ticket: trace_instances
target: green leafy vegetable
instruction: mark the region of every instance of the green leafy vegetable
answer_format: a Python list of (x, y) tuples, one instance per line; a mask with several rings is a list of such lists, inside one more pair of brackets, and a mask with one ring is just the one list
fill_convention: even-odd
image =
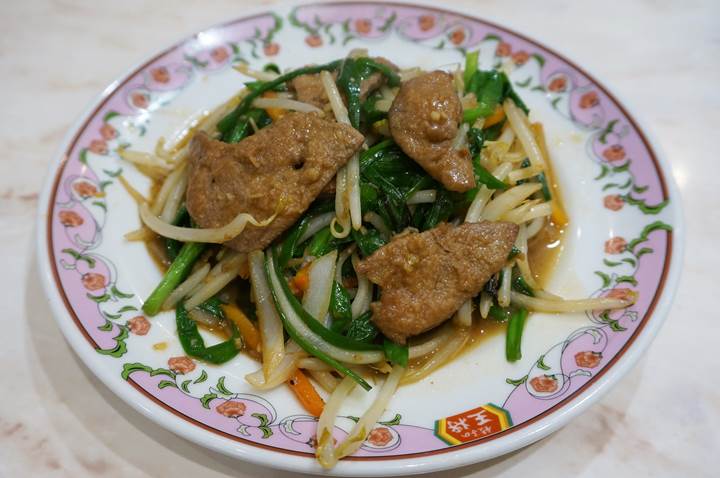
[(240, 116), (234, 126), (226, 132), (221, 135), (221, 140), (228, 143), (237, 143), (252, 133), (253, 129), (252, 123), (254, 122), (258, 128), (262, 128), (268, 125), (271, 121), (269, 117), (263, 109), (253, 108), (247, 113)]
[(360, 342), (370, 343), (378, 336), (379, 332), (378, 330), (371, 320), (372, 313), (369, 311), (367, 312), (352, 320), (352, 321), (346, 335), (353, 340)]
[(367, 233), (362, 233), (353, 229), (351, 232), (352, 236), (361, 252), (364, 257), (369, 256), (382, 246), (386, 244), (386, 242), (383, 238), (378, 230), (374, 229), (368, 229)]
[(388, 360), (403, 367), (407, 367), (409, 358), (409, 349), (407, 345), (398, 344), (386, 338), (384, 339), (383, 346), (385, 355)]
[(354, 128), (359, 129), (360, 125), (361, 107), (360, 98), (361, 82), (366, 79), (375, 72), (379, 72), (388, 78), (388, 83), (392, 86), (399, 85), (400, 79), (398, 75), (387, 66), (377, 62), (371, 58), (364, 57), (360, 58), (346, 58), (340, 67), (340, 71), (336, 82), (341, 92), (343, 92), (347, 102), (349, 119), (351, 124)]
[(518, 276), (513, 280), (512, 284), (512, 288), (517, 291), (525, 295), (533, 297), (535, 296), (535, 294), (531, 287), (527, 283), (522, 276)]
[(478, 50), (466, 53), (465, 60), (465, 65), (463, 77), (465, 88), (467, 92), (467, 90), (472, 78), (473, 74), (477, 71), (478, 67), (479, 51)]
[(145, 313), (151, 316), (155, 315), (159, 312), (162, 305), (167, 298), (172, 292), (189, 274), (195, 261), (206, 248), (206, 244), (188, 242), (183, 245), (173, 262), (158, 285), (145, 302), (142, 308)]
[[(182, 247), (183, 243), (173, 239), (165, 239), (165, 249), (167, 257), (170, 261), (174, 261)], [(191, 227), (191, 219), (186, 207), (183, 205), (177, 212), (175, 217), (172, 222), (172, 225), (183, 227)]]
[(330, 313), (333, 319), (331, 326), (331, 330), (340, 333), (344, 331), (350, 324), (352, 320), (351, 302), (350, 297), (346, 289), (342, 285), (335, 281), (334, 281), (331, 293), (330, 309)]
[(314, 333), (327, 342), (334, 346), (348, 350), (379, 350), (379, 346), (365, 343), (354, 340), (350, 337), (344, 336), (331, 330), (326, 327), (305, 310), (300, 302), (294, 295), (290, 289), (288, 282), (284, 278), (282, 271), (277, 262), (277, 252), (273, 251), (273, 258), (275, 265), (274, 271), (278, 278), (283, 292), (294, 311), (310, 329)]
[(323, 71), (331, 71), (337, 69), (343, 60), (336, 60), (325, 64), (300, 68), (280, 76), (273, 80), (264, 82), (256, 88), (252, 88), (249, 94), (245, 96), (236, 109), (227, 115), (218, 123), (217, 127), (218, 131), (222, 133), (222, 139), (227, 142), (227, 138), (232, 138), (229, 132), (236, 128), (238, 123), (242, 123), (243, 117), (247, 115), (254, 100), (261, 96), (264, 92), (272, 90), (299, 76), (306, 74), (314, 74)]
[(184, 303), (179, 303), (176, 308), (176, 321), (178, 336), (183, 349), (187, 355), (215, 364), (221, 364), (226, 362), (236, 356), (238, 351), (235, 341), (237, 333), (233, 327), (234, 332), (233, 337), (224, 342), (208, 347), (206, 347), (203, 339), (198, 330), (197, 324), (190, 318), (188, 313), (184, 306)]
[(506, 357), (508, 361), (513, 362), (518, 360), (522, 357), (521, 350), (521, 343), (524, 326), (528, 313), (526, 309), (521, 308), (511, 314), (507, 327), (506, 340)]

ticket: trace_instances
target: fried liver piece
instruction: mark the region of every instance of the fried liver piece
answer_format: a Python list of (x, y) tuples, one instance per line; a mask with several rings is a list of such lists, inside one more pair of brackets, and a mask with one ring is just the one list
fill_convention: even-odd
[(453, 141), (457, 134), (462, 117), (462, 106), (455, 90), (451, 74), (441, 71), (433, 71), (403, 82), (388, 114), (389, 129), (393, 138), (406, 154), (411, 157), (446, 188), (451, 191), (464, 192), (476, 186), (470, 154), (467, 148), (457, 149), (453, 148)]
[(313, 113), (289, 113), (282, 118), (236, 144), (229, 144), (214, 140), (205, 134), (195, 135), (190, 146), (189, 179), (186, 196), (187, 209), (195, 222), (202, 228), (214, 228), (224, 226), (241, 212), (251, 213), (258, 221), (267, 218), (275, 212), (281, 199), (282, 209), (274, 221), (265, 227), (247, 226), (241, 234), (225, 245), (241, 252), (263, 249), (298, 219), (334, 175), (362, 145), (363, 136), (350, 126), (323, 119)]
[(518, 226), (511, 222), (466, 223), (458, 226), (442, 223), (435, 228), (421, 233), (411, 233), (396, 238), (359, 263), (358, 271), (381, 288), (380, 302), (372, 302), (373, 321), (383, 334), (396, 342), (404, 344), (408, 337), (428, 331), (451, 317), (464, 302), (477, 295), (488, 280), (504, 266), (518, 232)]
[[(301, 75), (295, 78), (288, 83), (290, 90), (295, 92), (296, 100), (312, 104), (323, 110), (329, 101), (322, 83), (321, 78), (319, 73), (315, 74), (311, 74)], [(386, 83), (387, 79), (384, 75), (376, 71), (360, 82), (360, 98), (363, 102), (368, 95), (376, 90)], [(388, 66), (394, 71), (398, 70), (397, 66), (388, 60), (382, 57), (376, 57), (372, 59), (381, 64)], [(337, 80), (337, 72), (332, 72), (333, 80)]]

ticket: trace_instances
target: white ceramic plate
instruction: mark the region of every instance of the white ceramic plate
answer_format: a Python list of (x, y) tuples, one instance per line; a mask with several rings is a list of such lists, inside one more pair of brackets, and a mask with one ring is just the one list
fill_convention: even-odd
[[(504, 337), (495, 336), (429, 378), (399, 390), (377, 428), (358, 452), (331, 471), (340, 475), (392, 475), (436, 471), (485, 460), (519, 448), (546, 436), (588, 407), (632, 366), (656, 333), (668, 311), (680, 268), (682, 236), (679, 202), (666, 164), (626, 108), (600, 83), (566, 58), (522, 35), (476, 18), (424, 6), (359, 2), (278, 8), (210, 28), (160, 53), (108, 87), (70, 133), (53, 165), (42, 197), (38, 231), (39, 261), (45, 289), (60, 327), (82, 360), (111, 390), (151, 420), (199, 444), (244, 460), (293, 471), (320, 472), (313, 456), (314, 419), (307, 416), (285, 387), (266, 393), (255, 392), (242, 378), (258, 366), (242, 355), (220, 368), (193, 362), (193, 367), (169, 366), (170, 358), (184, 355), (176, 337), (173, 314), (163, 314), (146, 323), (138, 310), (161, 276), (142, 244), (125, 242), (123, 234), (139, 226), (135, 204), (116, 180), (119, 172), (143, 191), (149, 183), (115, 152), (120, 145), (151, 151), (157, 139), (178, 129), (187, 118), (232, 96), (245, 80), (230, 65), (244, 60), (257, 69), (270, 61), (289, 68), (344, 57), (350, 48), (366, 48), (403, 66), (437, 67), (461, 62), (466, 49), (480, 49), (482, 67), (509, 65), (515, 88), (530, 107), (533, 119), (545, 124), (549, 148), (571, 220), (561, 258), (548, 290), (570, 297), (636, 293), (639, 299), (631, 309), (604, 316), (594, 314), (534, 315), (526, 327), (522, 361), (511, 364), (504, 360)], [(357, 390), (339, 419), (336, 437), (343, 437), (372, 396)]]

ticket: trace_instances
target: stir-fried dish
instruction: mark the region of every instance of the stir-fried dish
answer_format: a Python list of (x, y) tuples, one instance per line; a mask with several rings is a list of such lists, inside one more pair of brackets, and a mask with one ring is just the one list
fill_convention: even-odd
[[(529, 121), (528, 111), (503, 71), (478, 69), (478, 52), (468, 53), (464, 66), (449, 72), (402, 69), (384, 58), (370, 58), (365, 51), (353, 51), (345, 59), (283, 72), (273, 64), (258, 72), (240, 64), (236, 69), (254, 79), (226, 103), (194, 120), (193, 126), (159, 144), (153, 154), (123, 150), (120, 155), (156, 181), (150, 201), (120, 179), (139, 204), (143, 227), (126, 235), (129, 240), (144, 240), (166, 268), (164, 277), (142, 306), (148, 316), (174, 309), (179, 340), (187, 356), (214, 364), (226, 363), (243, 351), (261, 363), (245, 379), (260, 391), (288, 385), (308, 413), (318, 417), (316, 457), (325, 468), (360, 448), (399, 386), (422, 379), (458, 355), (470, 343), (471, 329), (481, 323), (500, 323), (506, 330), (506, 361), (520, 360), (523, 330), (529, 311), (570, 312), (628, 307), (630, 301), (613, 297), (567, 300), (545, 291), (531, 259), (535, 250), (547, 246), (547, 230), (560, 231), (568, 223), (545, 147), (542, 124)], [(356, 385), (370, 391), (370, 382), (379, 383), (373, 403), (342, 442), (335, 444), (331, 434), (342, 403)], [(221, 342), (208, 346), (201, 329), (221, 336)]]

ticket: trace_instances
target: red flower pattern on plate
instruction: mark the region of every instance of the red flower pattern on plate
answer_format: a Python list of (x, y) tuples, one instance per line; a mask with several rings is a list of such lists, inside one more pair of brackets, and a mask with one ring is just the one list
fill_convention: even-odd
[(567, 87), (567, 80), (565, 76), (559, 76), (552, 79), (548, 85), (548, 90), (552, 92), (564, 92)]
[(355, 30), (362, 35), (370, 33), (372, 29), (372, 22), (368, 19), (357, 19), (355, 22)]
[(606, 195), (603, 200), (604, 207), (608, 209), (613, 211), (617, 211), (623, 208), (625, 201), (621, 195)]
[(193, 360), (186, 356), (179, 356), (175, 357), (171, 357), (168, 361), (168, 367), (174, 372), (178, 374), (186, 374), (192, 372), (196, 367), (196, 366)]
[(67, 227), (76, 227), (81, 226), (84, 222), (83, 218), (80, 215), (73, 211), (67, 210), (63, 210), (58, 213), (58, 216), (61, 223), (62, 224)]
[(418, 24), (421, 31), (427, 31), (431, 29), (435, 26), (436, 21), (434, 16), (430, 15), (423, 15), (418, 18)]
[(90, 152), (100, 155), (107, 155), (108, 151), (107, 143), (103, 140), (96, 139), (98, 140), (92, 140), (88, 148)]
[(151, 326), (150, 322), (143, 316), (136, 316), (127, 321), (127, 325), (130, 331), (131, 332), (136, 335), (142, 336), (146, 335), (149, 331)]
[(556, 379), (552, 376), (543, 375), (541, 376), (537, 376), (530, 380), (530, 384), (536, 392), (545, 393), (550, 393), (555, 392), (558, 388), (558, 383)]
[(115, 128), (108, 123), (104, 123), (99, 130), (100, 134), (104, 140), (108, 141), (117, 138), (118, 134)]
[(81, 276), (81, 281), (84, 287), (88, 290), (92, 291), (104, 289), (106, 286), (106, 278), (102, 274), (96, 273), (86, 273)]
[(466, 38), (466, 34), (463, 28), (455, 28), (457, 29), (453, 30), (449, 36), (450, 41), (455, 45), (459, 45), (463, 43), (464, 42)]
[(597, 352), (591, 351), (583, 351), (575, 354), (574, 358), (576, 363), (579, 367), (588, 368), (594, 368), (598, 366), (602, 358), (602, 354)]
[(246, 405), (241, 402), (229, 400), (216, 407), (216, 411), (221, 414), (229, 418), (236, 418), (240, 416), (243, 416), (246, 410)]
[(598, 95), (595, 91), (591, 91), (583, 94), (580, 98), (579, 103), (579, 107), (582, 109), (589, 109), (595, 107), (599, 105), (599, 99)]
[(167, 68), (163, 66), (159, 66), (161, 67), (156, 67), (151, 69), (150, 74), (154, 81), (159, 83), (166, 84), (170, 82), (170, 74)]
[(280, 45), (276, 43), (266, 43), (263, 48), (264, 54), (267, 56), (274, 56), (278, 54), (280, 50)]
[(305, 41), (307, 45), (313, 48), (320, 47), (323, 43), (322, 37), (316, 34), (313, 34), (306, 37)]
[(512, 52), (512, 48), (510, 44), (505, 42), (500, 42), (496, 48), (495, 53), (496, 56), (501, 57), (505, 57), (510, 56)]
[(210, 51), (210, 56), (214, 62), (219, 63), (223, 63), (229, 58), (229, 54), (227, 49), (222, 46), (214, 48)]
[(520, 51), (513, 53), (511, 57), (512, 61), (518, 66), (521, 66), (525, 64), (529, 60), (530, 56), (526, 51)]
[(378, 427), (373, 429), (368, 436), (367, 441), (371, 444), (378, 447), (382, 447), (387, 445), (393, 438), (392, 434), (388, 428), (384, 427)]
[(627, 246), (627, 241), (621, 237), (617, 236), (609, 239), (605, 242), (604, 249), (607, 254), (619, 254), (625, 251)]
[(603, 150), (602, 154), (605, 159), (610, 162), (614, 162), (623, 160), (626, 156), (625, 150), (621, 144), (615, 144)]
[(98, 190), (96, 186), (86, 181), (77, 182), (73, 185), (73, 189), (80, 197), (85, 198), (93, 197), (98, 195)]
[(149, 106), (150, 102), (149, 97), (147, 94), (140, 92), (133, 92), (130, 96), (130, 100), (132, 105), (136, 107), (141, 109), (145, 109)]

